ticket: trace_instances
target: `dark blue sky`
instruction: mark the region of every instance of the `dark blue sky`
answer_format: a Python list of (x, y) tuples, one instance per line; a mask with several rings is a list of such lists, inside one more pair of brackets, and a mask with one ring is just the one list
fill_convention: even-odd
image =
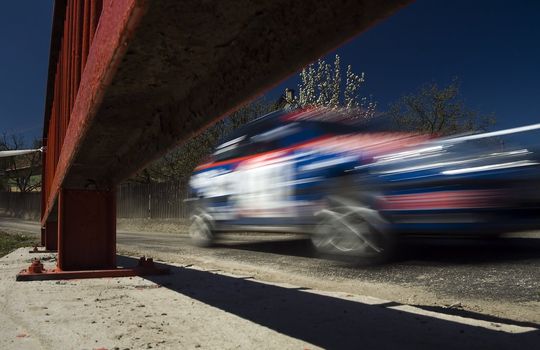
[[(424, 83), (434, 81), (444, 86), (457, 76), (461, 82), (463, 98), (470, 107), (485, 113), (494, 113), (497, 119), (496, 129), (540, 121), (540, 20), (540, 1), (465, 1), (419, 0), (337, 50), (344, 64), (351, 64), (356, 72), (364, 71), (367, 77), (364, 93), (373, 95), (382, 109), (403, 94), (412, 92)], [(27, 137), (40, 136), (41, 132), (52, 8), (52, 1), (26, 1), (6, 2), (0, 15), (0, 131), (21, 133)], [(298, 79), (295, 75), (267, 94), (273, 99), (286, 87), (294, 87)]]
[[(423, 83), (434, 81), (442, 85), (450, 83), (455, 76), (461, 81), (461, 92), (468, 106), (485, 113), (494, 113), (497, 119), (496, 129), (540, 121), (540, 1), (441, 1), (419, 0), (337, 50), (342, 59), (342, 63), (351, 64), (356, 72), (366, 72), (365, 92), (374, 96), (382, 109), (401, 95), (417, 90)], [(281, 90), (288, 86), (294, 86), (298, 80), (296, 76), (280, 86)]]
[(51, 23), (52, 19), (52, 0), (38, 0), (26, 1), (4, 1), (0, 13), (0, 133), (19, 133), (28, 138), (41, 137), (43, 111), (47, 73)]

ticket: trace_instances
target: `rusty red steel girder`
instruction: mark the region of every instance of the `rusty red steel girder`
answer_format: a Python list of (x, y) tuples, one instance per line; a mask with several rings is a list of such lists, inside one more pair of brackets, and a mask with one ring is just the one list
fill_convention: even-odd
[[(72, 160), (91, 120), (95, 115), (97, 106), (118, 65), (135, 26), (142, 16), (143, 8), (140, 1), (126, 0), (115, 1), (111, 0), (100, 0), (90, 1), (90, 13), (80, 11), (81, 16), (75, 19), (70, 9), (77, 0), (68, 0), (63, 32), (67, 35), (63, 37), (59, 60), (56, 72), (55, 89), (51, 110), (47, 139), (47, 150), (52, 149), (54, 154), (46, 154), (47, 169), (44, 181), (46, 202), (44, 218), (48, 217), (55, 207), (62, 182), (68, 172)], [(82, 76), (80, 70), (72, 68), (81, 65), (84, 55), (74, 56), (80, 59), (76, 62), (70, 59), (69, 52), (74, 53), (78, 45), (70, 38), (74, 31), (69, 29), (80, 23), (88, 22), (88, 28), (83, 28), (82, 35), (77, 38), (80, 43), (84, 37), (88, 37), (89, 47)], [(108, 9), (102, 13), (98, 11), (103, 7)], [(88, 21), (84, 20), (84, 16), (89, 16)], [(100, 22), (99, 30), (94, 32)]]
[[(91, 276), (107, 275), (116, 270), (115, 238), (116, 230), (115, 185), (178, 143), (196, 134), (213, 122), (276, 84), (305, 65), (388, 16), (412, 0), (309, 0), (292, 2), (288, 0), (246, 0), (201, 2), (197, 0), (56, 0), (51, 38), (43, 139), (46, 150), (43, 161), (43, 182), (41, 220), (43, 245), (49, 250), (58, 249), (57, 269), (41, 272), (60, 276), (67, 271), (72, 275), (83, 276), (76, 271), (93, 271)], [(21, 275), (28, 279), (32, 273), (27, 271)]]
[[(44, 141), (47, 150), (44, 155), (41, 221), (42, 229), (42, 243), (47, 251), (58, 249), (57, 269), (47, 271), (36, 261), (26, 270), (21, 271), (16, 280), (125, 276), (154, 273), (164, 273), (164, 269), (155, 268), (152, 261), (134, 269), (116, 269), (116, 206), (114, 188), (103, 191), (62, 189), (61, 185), (72, 161), (73, 156), (90, 120), (95, 114), (95, 109), (121, 57), (132, 29), (143, 13), (142, 2), (133, 0), (68, 0), (55, 2), (51, 51), (51, 60), (49, 68), (49, 80), (54, 75), (54, 84), (46, 102)], [(56, 67), (53, 61), (56, 57)]]
[[(53, 42), (51, 42), (51, 51), (56, 50), (56, 55), (52, 55), (49, 70), (49, 80), (54, 75), (53, 92), (47, 101), (44, 134), (44, 141), (47, 151), (44, 156), (43, 187), (43, 197), (42, 220), (51, 211), (54, 204), (50, 204), (56, 199), (58, 186), (54, 187), (55, 179), (63, 143), (65, 139), (81, 81), (81, 74), (86, 68), (90, 52), (90, 48), (97, 26), (100, 17), (103, 4), (102, 0), (65, 0), (55, 2), (54, 23), (57, 27), (62, 23), (61, 28), (53, 28)], [(54, 34), (55, 30), (64, 35)], [(60, 39), (60, 42), (54, 42), (54, 39)], [(57, 58), (56, 62), (51, 61)]]

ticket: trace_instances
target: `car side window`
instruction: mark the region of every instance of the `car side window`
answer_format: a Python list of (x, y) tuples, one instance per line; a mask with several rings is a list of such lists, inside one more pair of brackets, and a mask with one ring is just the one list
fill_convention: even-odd
[(241, 156), (243, 155), (242, 152), (245, 148), (247, 136), (243, 135), (230, 140), (225, 142), (217, 146), (213, 154), (213, 156), (215, 161), (221, 161)]
[(258, 123), (254, 125), (247, 125), (237, 130), (233, 138), (226, 141), (217, 146), (213, 154), (214, 161), (221, 161), (244, 156), (271, 151), (283, 146), (283, 140), (289, 136), (300, 132), (300, 127), (297, 123), (277, 124), (271, 120), (267, 122)]
[(254, 135), (250, 139), (250, 148), (252, 153), (261, 153), (271, 151), (279, 148), (283, 146), (281, 141), (286, 137), (293, 134), (297, 133), (299, 130), (297, 123), (288, 124), (279, 126), (269, 129), (267, 129)]

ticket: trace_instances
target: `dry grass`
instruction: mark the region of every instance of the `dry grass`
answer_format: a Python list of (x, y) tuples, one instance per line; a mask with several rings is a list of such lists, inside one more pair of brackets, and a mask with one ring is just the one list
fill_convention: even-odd
[(20, 247), (33, 246), (38, 243), (35, 237), (26, 236), (21, 234), (9, 234), (0, 230), (0, 257), (5, 255)]

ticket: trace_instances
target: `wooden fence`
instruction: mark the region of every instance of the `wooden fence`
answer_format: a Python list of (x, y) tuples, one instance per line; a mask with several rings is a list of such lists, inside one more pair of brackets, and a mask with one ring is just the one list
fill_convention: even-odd
[(0, 192), (0, 214), (32, 220), (38, 220), (40, 216), (40, 210), (41, 192), (36, 192), (21, 193), (19, 192)]
[[(185, 184), (173, 182), (161, 183), (144, 184), (126, 183), (117, 187), (117, 218), (171, 219), (181, 219), (189, 217), (188, 208), (184, 200), (187, 196)], [(9, 192), (0, 192), (0, 213), (6, 215), (28, 219), (39, 219), (40, 213), (40, 193), (36, 192), (29, 193)]]
[(184, 200), (187, 196), (185, 185), (181, 183), (171, 182), (166, 183), (138, 184), (128, 183), (120, 185), (117, 190), (117, 217), (122, 218), (175, 219), (187, 218), (189, 214), (187, 206)]

